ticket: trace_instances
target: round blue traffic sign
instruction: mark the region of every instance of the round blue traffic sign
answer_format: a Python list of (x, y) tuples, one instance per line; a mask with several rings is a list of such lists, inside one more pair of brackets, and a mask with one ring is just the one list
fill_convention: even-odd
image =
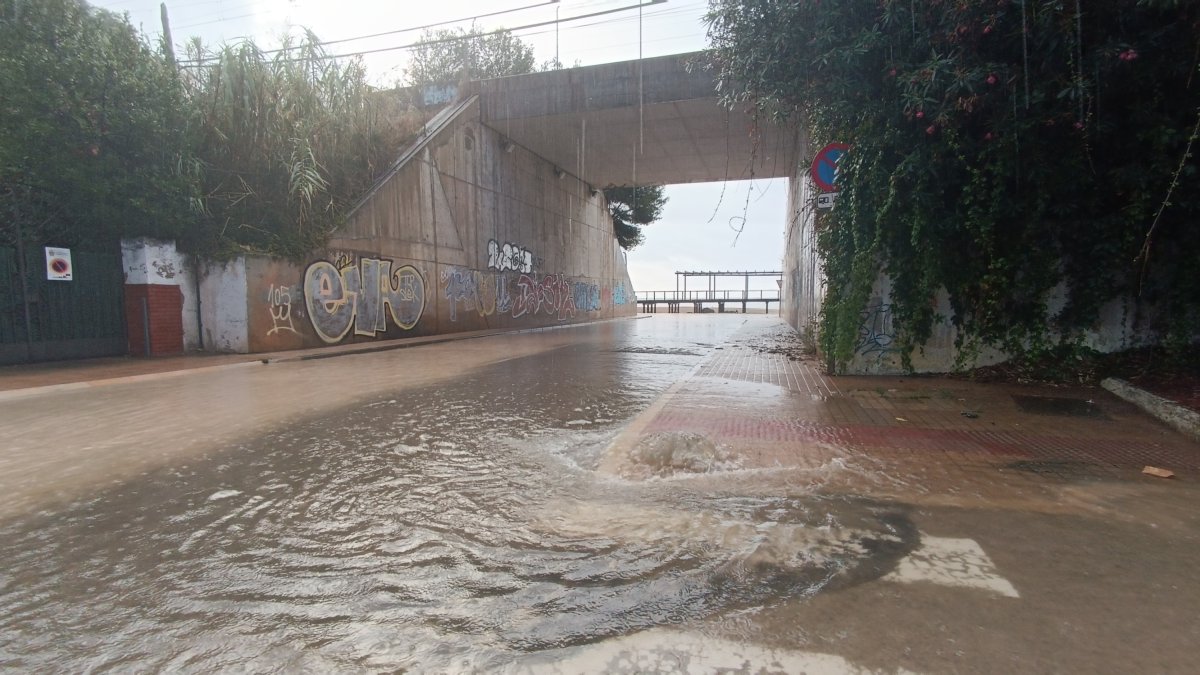
[(837, 164), (846, 152), (849, 146), (843, 143), (830, 143), (820, 150), (816, 155), (812, 164), (811, 175), (818, 188), (825, 192), (834, 192), (838, 189), (835, 183), (837, 176)]

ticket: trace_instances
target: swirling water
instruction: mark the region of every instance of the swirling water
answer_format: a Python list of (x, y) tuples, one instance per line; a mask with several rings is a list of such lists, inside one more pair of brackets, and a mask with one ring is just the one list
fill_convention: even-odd
[(915, 536), (904, 515), (885, 505), (813, 495), (744, 494), (672, 480), (625, 481), (595, 473), (600, 455), (622, 425), (686, 372), (735, 326), (639, 321), (613, 329), (582, 329), (579, 342), (547, 353), (501, 362), (437, 387), (405, 388), (269, 429), (209, 457), (161, 469), (60, 510), (20, 517), (0, 526), (6, 553), (0, 564), (0, 667), (29, 670), (310, 671), (477, 671), (513, 668), (534, 657), (662, 626), (673, 626), (802, 596), (873, 573), (870, 561), (897, 557)]

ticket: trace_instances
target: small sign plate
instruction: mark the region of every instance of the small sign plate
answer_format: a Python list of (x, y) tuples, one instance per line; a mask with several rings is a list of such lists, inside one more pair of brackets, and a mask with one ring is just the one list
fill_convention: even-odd
[(833, 207), (838, 193), (822, 193), (818, 195), (816, 205), (818, 209), (829, 209)]
[(69, 281), (73, 279), (73, 273), (70, 249), (50, 247), (45, 247), (46, 265), (47, 280), (62, 280)]

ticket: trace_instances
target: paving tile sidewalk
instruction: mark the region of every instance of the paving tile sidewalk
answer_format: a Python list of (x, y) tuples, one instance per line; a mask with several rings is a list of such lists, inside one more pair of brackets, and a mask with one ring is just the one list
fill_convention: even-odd
[(955, 379), (924, 377), (829, 377), (822, 374), (814, 361), (795, 360), (770, 348), (793, 339), (785, 326), (750, 323), (642, 416), (618, 440), (607, 470), (635, 476), (638, 447), (665, 437), (701, 437), (726, 450), (743, 469), (786, 467), (815, 470), (834, 462), (875, 467), (875, 472), (927, 491), (986, 493), (1030, 481), (1160, 480), (1140, 475), (1146, 464), (1170, 469), (1189, 483), (1200, 477), (1200, 444), (1101, 388), (1073, 388), (973, 383)]

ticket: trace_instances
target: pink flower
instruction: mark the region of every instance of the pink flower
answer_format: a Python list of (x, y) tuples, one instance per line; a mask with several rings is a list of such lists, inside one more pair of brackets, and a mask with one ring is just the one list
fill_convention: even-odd
[(1132, 61), (1137, 59), (1139, 55), (1137, 51), (1131, 48), (1124, 51), (1119, 54), (1120, 60), (1125, 61)]
[(924, 112), (919, 110), (915, 113), (915, 117), (918, 119), (923, 119), (925, 116)]
[(1074, 128), (1078, 130), (1082, 130), (1084, 128), (1084, 124), (1080, 121), (1076, 121), (1074, 124)]
[(983, 137), (985, 141), (991, 141), (995, 138), (992, 132), (987, 132)]
[(932, 135), (936, 133), (937, 129), (936, 125), (930, 125), (926, 130), (927, 135)]
[(897, 75), (897, 71), (895, 68), (891, 68), (888, 72), (889, 77), (894, 77)]
[(987, 85), (994, 85), (998, 82), (998, 78), (993, 74), (989, 74), (986, 79)]
[(988, 25), (983, 28), (983, 34), (986, 35), (990, 34), (993, 31), (992, 26)]

